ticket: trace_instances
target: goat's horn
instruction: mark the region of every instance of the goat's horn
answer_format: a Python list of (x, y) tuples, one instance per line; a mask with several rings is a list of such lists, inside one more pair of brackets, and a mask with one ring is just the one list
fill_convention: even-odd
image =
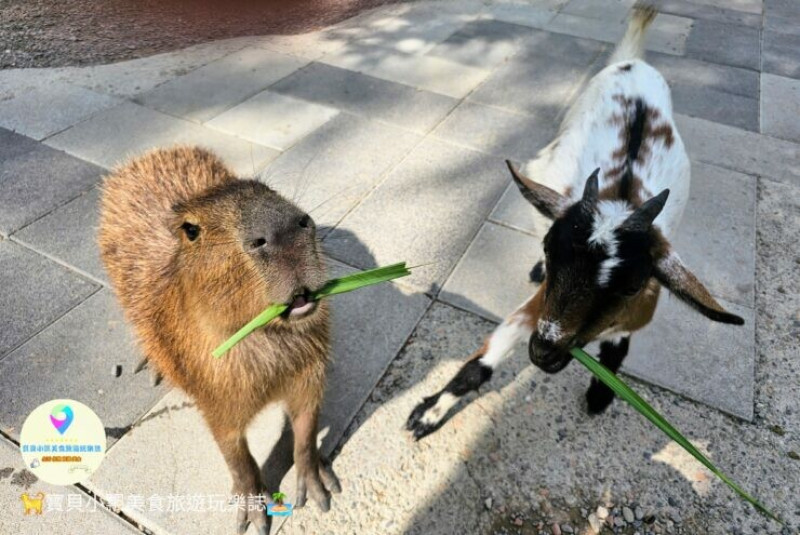
[(637, 231), (647, 231), (655, 219), (661, 212), (666, 202), (670, 192), (668, 188), (647, 201), (634, 211), (622, 225), (626, 230)]
[(585, 185), (582, 198), (582, 201), (585, 205), (593, 208), (598, 203), (599, 187), (598, 175), (601, 168), (597, 168), (587, 179)]

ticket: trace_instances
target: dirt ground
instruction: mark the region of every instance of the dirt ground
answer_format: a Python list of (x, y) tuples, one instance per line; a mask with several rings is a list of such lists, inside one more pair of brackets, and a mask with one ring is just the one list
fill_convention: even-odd
[(0, 69), (31, 67), (50, 67), (101, 64), (142, 57), (212, 40), (249, 35), (296, 34), (318, 29), (354, 15), (363, 9), (402, 0), (76, 0), (0, 0)]

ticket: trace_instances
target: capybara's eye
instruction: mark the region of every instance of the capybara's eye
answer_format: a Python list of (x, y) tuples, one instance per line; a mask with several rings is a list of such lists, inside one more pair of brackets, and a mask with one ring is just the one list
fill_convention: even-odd
[(266, 239), (262, 237), (263, 238), (258, 238), (252, 241), (250, 245), (252, 249), (257, 249), (261, 247), (266, 244)]
[(306, 214), (300, 219), (299, 224), (299, 226), (303, 228), (308, 228), (313, 225), (313, 221), (310, 215)]
[(188, 222), (184, 222), (181, 227), (184, 231), (187, 237), (190, 241), (194, 241), (198, 237), (200, 232), (200, 228), (198, 225), (192, 224)]

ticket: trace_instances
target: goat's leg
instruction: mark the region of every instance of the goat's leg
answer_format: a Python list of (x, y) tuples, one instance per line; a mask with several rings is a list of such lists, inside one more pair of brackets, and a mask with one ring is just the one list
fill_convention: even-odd
[(296, 507), (303, 507), (306, 502), (306, 497), (309, 493), (321, 510), (327, 512), (330, 508), (330, 492), (341, 492), (340, 484), (328, 460), (319, 453), (317, 446), (318, 414), (324, 389), (324, 382), (321, 375), (313, 374), (300, 381), (296, 381), (291, 396), (286, 400), (294, 436), (294, 459), (297, 476), (297, 496), (295, 502)]
[(541, 291), (514, 312), (501, 324), (494, 331), (485, 341), (481, 349), (474, 353), (442, 390), (431, 396), (425, 398), (413, 410), (406, 423), (406, 428), (413, 433), (414, 438), (418, 440), (437, 430), (444, 422), (449, 411), (466, 394), (477, 389), (491, 378), (493, 371), (506, 359), (520, 339), (530, 337), (533, 326), (538, 320), (543, 293)]
[[(605, 341), (601, 343), (599, 357), (601, 363), (614, 373), (617, 372), (628, 353), (630, 337), (625, 336), (617, 340), (611, 341)], [(607, 386), (596, 378), (592, 378), (589, 388), (586, 393), (588, 412), (593, 415), (602, 413), (612, 402), (614, 398), (614, 392)]]

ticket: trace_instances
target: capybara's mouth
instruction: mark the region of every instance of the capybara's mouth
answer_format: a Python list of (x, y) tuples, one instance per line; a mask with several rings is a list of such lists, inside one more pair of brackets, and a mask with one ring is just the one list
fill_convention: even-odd
[(305, 287), (302, 292), (294, 296), (286, 312), (286, 316), (292, 318), (301, 318), (309, 315), (317, 308), (317, 302), (311, 299), (311, 291)]

